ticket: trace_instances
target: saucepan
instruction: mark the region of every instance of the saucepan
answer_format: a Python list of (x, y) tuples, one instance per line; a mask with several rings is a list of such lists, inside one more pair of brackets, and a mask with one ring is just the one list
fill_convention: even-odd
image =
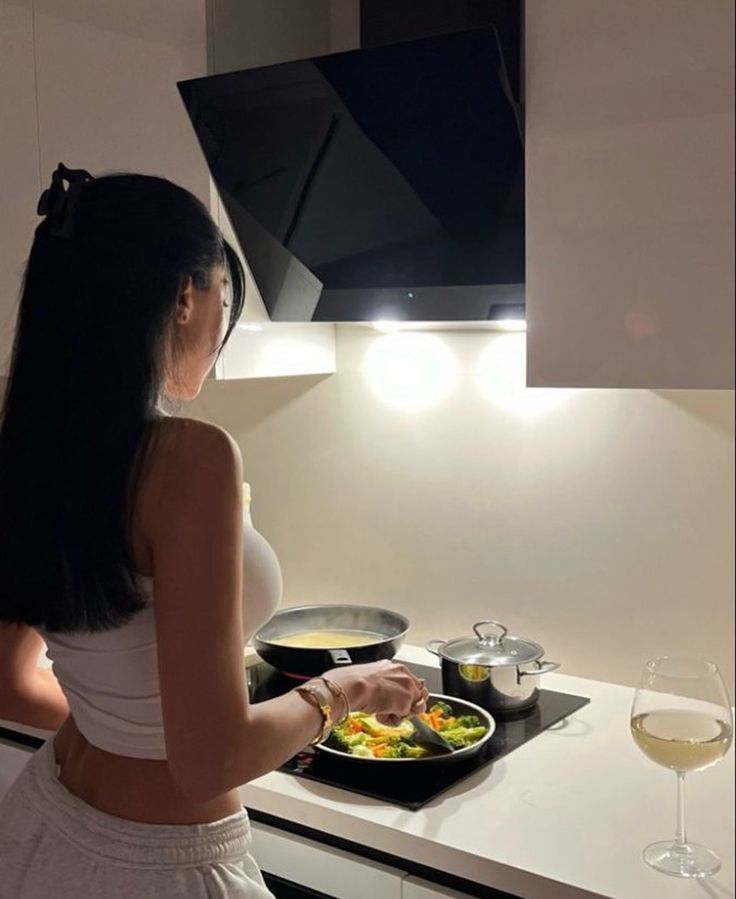
[(506, 627), (498, 621), (484, 619), (473, 626), (476, 637), (463, 637), (447, 641), (433, 640), (426, 643), (426, 648), (441, 658), (443, 692), (472, 702), (500, 717), (531, 709), (537, 702), (539, 694), (538, 684), (541, 676), (559, 668), (559, 663), (541, 660), (545, 651), (538, 643), (509, 635)]
[(305, 677), (315, 677), (338, 665), (369, 662), (393, 658), (404, 639), (409, 627), (408, 619), (393, 611), (371, 606), (315, 604), (283, 609), (276, 612), (253, 638), (254, 649), (263, 660), (284, 673)]

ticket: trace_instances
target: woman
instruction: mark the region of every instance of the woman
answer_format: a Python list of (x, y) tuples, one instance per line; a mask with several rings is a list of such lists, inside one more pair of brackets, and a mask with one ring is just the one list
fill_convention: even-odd
[[(273, 700), (249, 706), (243, 670), (243, 642), (271, 616), (281, 594), (279, 566), (264, 539), (242, 523), (242, 458), (231, 436), (213, 425), (163, 415), (162, 400), (195, 398), (242, 310), (244, 283), (240, 262), (195, 196), (163, 179), (136, 175), (91, 176), (59, 166), (38, 205), (41, 215), (25, 275), (10, 375), (0, 426), (0, 716), (59, 731), (31, 760), (0, 804), (0, 898), (7, 899), (238, 897), (270, 897), (249, 851), (248, 821), (236, 787), (275, 768), (323, 734), (331, 716), (339, 720), (350, 708), (372, 710), (387, 721), (424, 708), (426, 689), (403, 665), (387, 662), (341, 668)], [(44, 639), (56, 677), (35, 666)]]

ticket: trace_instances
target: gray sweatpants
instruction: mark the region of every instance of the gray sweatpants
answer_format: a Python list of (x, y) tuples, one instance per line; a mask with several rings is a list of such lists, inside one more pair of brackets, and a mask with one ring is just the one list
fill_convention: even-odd
[(160, 825), (128, 821), (99, 811), (69, 792), (58, 779), (52, 739), (36, 752), (0, 802), (0, 899), (185, 899), (273, 899), (250, 852), (250, 826), (245, 810), (210, 823), (190, 825)]

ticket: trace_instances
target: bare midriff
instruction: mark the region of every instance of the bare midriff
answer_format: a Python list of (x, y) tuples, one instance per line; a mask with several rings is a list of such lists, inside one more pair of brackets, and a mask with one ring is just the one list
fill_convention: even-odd
[(77, 728), (73, 718), (69, 716), (53, 739), (56, 761), (60, 768), (59, 781), (74, 795), (96, 809), (119, 818), (146, 823), (161, 824), (191, 824), (211, 822), (240, 811), (242, 806), (237, 788), (205, 802), (195, 802), (182, 793), (172, 776), (166, 760), (139, 759), (113, 754), (90, 744)]

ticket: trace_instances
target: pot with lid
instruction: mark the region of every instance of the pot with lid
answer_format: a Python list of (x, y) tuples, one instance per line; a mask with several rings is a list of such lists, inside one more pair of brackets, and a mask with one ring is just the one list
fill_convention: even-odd
[(559, 669), (559, 663), (541, 660), (545, 650), (540, 645), (532, 641), (509, 635), (506, 627), (498, 621), (484, 620), (472, 625), (477, 637), (463, 637), (447, 641), (430, 640), (425, 647), (441, 658), (443, 693), (461, 698), (481, 706), (498, 717), (530, 709), (536, 704), (539, 693), (538, 687), (540, 675)]

